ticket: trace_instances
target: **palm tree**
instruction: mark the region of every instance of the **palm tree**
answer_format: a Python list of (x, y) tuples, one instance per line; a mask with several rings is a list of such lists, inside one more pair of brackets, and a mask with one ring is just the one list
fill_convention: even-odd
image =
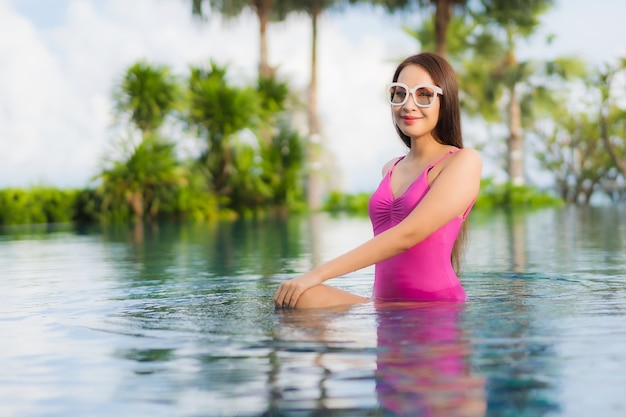
[(292, 129), (290, 119), (295, 99), (293, 99), (287, 83), (278, 81), (273, 77), (259, 79), (257, 89), (261, 98), (262, 118), (266, 127), (262, 127), (259, 137), (260, 143), (261, 180), (265, 184), (269, 185), (271, 190), (270, 205), (283, 213), (288, 210), (299, 210), (303, 204), (302, 193), (303, 179), (301, 175), (303, 170), (304, 158), (303, 140), (300, 135)]
[(521, 96), (523, 88), (536, 71), (536, 65), (531, 61), (518, 61), (516, 54), (516, 46), (519, 40), (527, 38), (535, 32), (540, 23), (539, 17), (553, 5), (553, 0), (483, 0), (484, 9), (482, 25), (485, 31), (499, 37), (504, 47), (504, 55), (494, 61), (489, 73), (491, 81), (487, 83), (486, 96), (495, 99), (504, 95), (507, 101), (506, 117), (509, 133), (507, 141), (507, 171), (510, 181), (515, 185), (525, 185), (524, 158), (524, 136), (522, 132), (522, 117)]
[[(546, 90), (531, 85), (531, 81), (542, 66), (544, 74), (553, 75), (548, 64), (530, 61), (519, 62), (516, 56), (516, 46), (519, 40), (529, 37), (539, 26), (539, 16), (552, 6), (553, 0), (482, 0), (478, 2), (459, 2), (443, 1), (439, 2), (432, 0), (431, 4), (449, 10), (455, 5), (464, 6), (467, 14), (446, 20), (447, 12), (440, 11), (440, 21), (445, 23), (447, 38), (453, 42), (452, 55), (448, 59), (454, 63), (460, 78), (461, 102), (465, 110), (472, 114), (480, 114), (489, 122), (502, 120), (501, 102), (506, 101), (505, 118), (508, 128), (506, 168), (510, 181), (517, 186), (525, 184), (524, 167), (524, 137), (522, 133), (523, 115), (522, 102), (533, 96), (538, 100)], [(417, 31), (406, 31), (411, 35), (419, 39), (426, 48), (449, 52), (445, 38), (441, 39), (441, 25), (437, 28), (437, 17)], [(390, 0), (383, 3), (396, 7), (420, 4), (425, 5), (424, 1)]]
[(323, 147), (321, 122), (318, 109), (318, 85), (317, 72), (318, 50), (318, 27), (319, 19), (322, 13), (332, 8), (344, 4), (339, 0), (287, 0), (282, 3), (284, 10), (283, 14), (290, 13), (304, 13), (308, 15), (311, 21), (311, 45), (310, 80), (308, 90), (307, 108), (308, 114), (308, 143), (306, 147), (307, 171), (307, 200), (310, 210), (315, 211), (321, 209), (323, 196), (323, 183), (320, 170), (323, 163), (324, 148)]
[(275, 72), (267, 62), (267, 40), (266, 33), (268, 23), (272, 20), (282, 20), (291, 13), (306, 13), (311, 19), (312, 36), (311, 55), (311, 77), (308, 90), (308, 121), (309, 139), (306, 152), (308, 162), (307, 191), (307, 199), (310, 209), (317, 210), (322, 207), (322, 183), (319, 170), (321, 163), (323, 151), (321, 140), (321, 123), (318, 110), (317, 85), (317, 63), (318, 19), (323, 12), (333, 6), (346, 2), (338, 0), (254, 0), (250, 1), (240, 0), (192, 0), (192, 13), (196, 16), (205, 17), (204, 5), (206, 4), (213, 7), (227, 17), (237, 17), (246, 7), (254, 10), (258, 17), (260, 26), (260, 55), (259, 78), (270, 78)]
[(278, 12), (284, 8), (278, 7), (283, 0), (192, 0), (192, 14), (200, 18), (206, 18), (206, 6), (219, 12), (227, 19), (238, 17), (245, 9), (252, 9), (257, 16), (259, 24), (259, 47), (260, 51), (259, 76), (263, 78), (271, 76), (276, 70), (269, 65), (267, 38), (267, 30), (269, 23), (273, 20), (279, 21), (284, 19), (285, 15)]
[(188, 107), (185, 117), (188, 127), (196, 132), (206, 140), (206, 146), (200, 158), (204, 166), (213, 189), (222, 198), (227, 199), (232, 190), (232, 175), (236, 174), (235, 169), (235, 161), (237, 145), (236, 140), (239, 133), (247, 129), (253, 130), (260, 125), (260, 102), (258, 93), (251, 87), (230, 85), (227, 80), (227, 68), (212, 62), (209, 70), (198, 67), (192, 67), (188, 83)]
[(175, 110), (180, 101), (180, 88), (175, 78), (171, 73), (169, 66), (152, 65), (144, 61), (139, 61), (129, 67), (121, 80), (114, 89), (113, 96), (117, 116), (127, 115), (136, 128), (140, 130), (145, 137), (158, 130), (164, 122), (167, 116)]
[[(440, 55), (446, 57), (448, 53), (448, 30), (453, 18), (455, 9), (462, 13), (469, 6), (468, 0), (368, 0), (367, 2), (385, 7), (391, 13), (404, 12), (408, 10), (419, 11), (417, 10), (427, 9), (431, 10), (434, 33), (434, 48), (431, 50)], [(356, 3), (356, 0), (351, 0), (351, 3)]]
[(175, 198), (176, 187), (185, 180), (175, 155), (174, 145), (158, 137), (158, 130), (167, 118), (178, 107), (181, 96), (179, 86), (167, 66), (156, 66), (140, 61), (130, 66), (119, 83), (115, 86), (113, 94), (117, 119), (127, 117), (129, 122), (141, 132), (141, 141), (136, 145), (132, 139), (119, 143), (115, 150), (122, 154), (121, 158), (105, 158), (105, 168), (96, 176), (101, 180), (102, 208), (103, 217), (109, 220), (126, 220), (130, 217), (140, 220), (146, 217), (155, 218), (163, 208), (171, 209)]
[[(464, 57), (461, 77), (461, 86), (464, 94), (462, 98), (467, 110), (478, 112), (488, 120), (495, 121), (502, 119), (506, 121), (508, 129), (506, 164), (506, 169), (510, 182), (515, 185), (524, 185), (526, 181), (524, 170), (524, 136), (522, 130), (524, 123), (524, 110), (532, 107), (523, 108), (522, 104), (533, 96), (536, 104), (546, 90), (532, 81), (537, 79), (537, 74), (542, 73), (549, 77), (559, 73), (559, 67), (563, 76), (574, 72), (561, 70), (567, 66), (574, 68), (578, 65), (575, 60), (564, 60), (545, 63), (531, 60), (519, 61), (516, 54), (516, 46), (521, 39), (527, 38), (535, 32), (540, 22), (539, 17), (552, 6), (553, 0), (482, 0), (482, 12), (474, 14), (473, 49), (470, 57)], [(505, 103), (504, 117), (502, 117), (501, 103)]]
[(174, 145), (163, 140), (156, 136), (145, 136), (138, 146), (133, 146), (122, 160), (109, 160), (109, 167), (105, 168), (98, 176), (102, 182), (100, 190), (103, 199), (101, 210), (104, 220), (124, 221), (130, 218), (140, 220), (146, 218), (155, 219), (163, 211), (171, 213), (175, 211), (175, 203), (178, 186), (184, 184), (184, 174), (176, 158)]

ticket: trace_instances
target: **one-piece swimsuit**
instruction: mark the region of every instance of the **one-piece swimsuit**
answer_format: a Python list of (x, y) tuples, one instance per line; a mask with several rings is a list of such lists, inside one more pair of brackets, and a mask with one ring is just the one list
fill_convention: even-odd
[[(466, 294), (451, 264), (451, 252), (463, 222), (473, 206), (473, 201), (463, 215), (456, 217), (425, 239), (408, 250), (376, 264), (373, 299), (395, 301), (466, 301)], [(370, 199), (368, 209), (375, 236), (395, 226), (407, 217), (420, 202), (429, 190), (428, 173), (440, 161), (459, 150), (455, 148), (427, 167), (402, 195), (394, 197), (391, 187), (391, 178), (394, 168), (402, 158), (398, 159), (384, 177)]]

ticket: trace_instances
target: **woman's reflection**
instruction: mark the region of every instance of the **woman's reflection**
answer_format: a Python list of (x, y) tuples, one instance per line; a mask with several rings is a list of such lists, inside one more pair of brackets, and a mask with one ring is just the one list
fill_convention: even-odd
[[(378, 411), (385, 416), (415, 416), (476, 417), (486, 415), (485, 379), (471, 375), (470, 359), (471, 345), (463, 338), (459, 321), (464, 304), (435, 302), (437, 303), (378, 303), (328, 310), (309, 310), (278, 312), (279, 326), (279, 338), (291, 342), (312, 342), (319, 346), (347, 346), (342, 364), (336, 363), (342, 359), (322, 348), (314, 360), (304, 353), (299, 368), (317, 367), (317, 372), (306, 372), (318, 375), (319, 379), (314, 385), (318, 387), (318, 398), (308, 398), (319, 411), (330, 408), (331, 400), (341, 396), (342, 389), (335, 383), (339, 380), (350, 384), (341, 374), (349, 363), (352, 375), (373, 375)], [(270, 409), (286, 411), (290, 408), (281, 391), (288, 387), (279, 383), (270, 388), (274, 394)], [(376, 340), (375, 353), (356, 362), (351, 348), (369, 349)], [(306, 386), (288, 386), (292, 397), (296, 390), (311, 393), (311, 380)], [(337, 393), (322, 387), (337, 386)], [(282, 374), (279, 359), (277, 373)]]
[(438, 303), (384, 304), (377, 304), (377, 346), (376, 391), (380, 405), (387, 411), (399, 416), (484, 416), (486, 411), (485, 379), (471, 375), (469, 357), (471, 352), (469, 343), (463, 339), (458, 321), (464, 304), (436, 302)]

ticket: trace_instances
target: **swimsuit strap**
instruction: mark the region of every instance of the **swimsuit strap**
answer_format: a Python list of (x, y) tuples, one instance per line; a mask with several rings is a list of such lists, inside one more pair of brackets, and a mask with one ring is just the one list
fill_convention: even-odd
[(466, 219), (469, 213), (476, 201), (476, 199), (474, 199), (470, 204), (465, 211), (462, 216), (463, 219)]
[[(459, 151), (461, 149), (455, 148), (449, 151), (442, 156), (434, 162), (427, 166), (423, 173), (427, 173), (440, 162), (444, 159), (448, 157), (450, 155), (455, 153)], [(397, 159), (386, 173), (385, 175), (390, 176), (398, 163), (406, 157), (402, 156), (398, 158)]]
[(387, 171), (385, 174), (386, 176), (390, 176), (393, 171), (398, 163), (403, 159), (406, 157), (404, 156), (400, 156), (402, 157), (398, 157), (397, 159), (393, 164)]
[(452, 154), (453, 154), (459, 151), (461, 149), (456, 148), (454, 149), (452, 149), (446, 153), (437, 160), (431, 164), (427, 167), (426, 172), (430, 171), (430, 170), (440, 162)]

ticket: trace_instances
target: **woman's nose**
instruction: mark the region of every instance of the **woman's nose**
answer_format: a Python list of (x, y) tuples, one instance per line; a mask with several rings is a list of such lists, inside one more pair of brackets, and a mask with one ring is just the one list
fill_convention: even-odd
[(404, 107), (408, 109), (413, 109), (418, 108), (414, 94), (410, 94), (403, 106)]

